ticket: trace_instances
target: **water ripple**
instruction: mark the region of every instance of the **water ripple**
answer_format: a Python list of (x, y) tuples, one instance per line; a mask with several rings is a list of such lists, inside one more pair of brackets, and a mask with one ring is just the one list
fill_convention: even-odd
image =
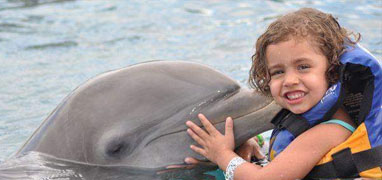
[(69, 41), (65, 41), (63, 42), (51, 43), (35, 45), (28, 46), (24, 49), (27, 50), (42, 50), (50, 48), (59, 48), (77, 46), (78, 44), (77, 42)]

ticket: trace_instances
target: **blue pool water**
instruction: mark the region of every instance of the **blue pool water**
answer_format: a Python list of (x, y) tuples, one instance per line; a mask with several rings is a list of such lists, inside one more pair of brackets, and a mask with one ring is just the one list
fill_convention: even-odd
[(382, 0), (360, 0), (340, 1), (328, 0), (282, 1), (230, 1), (226, 0), (182, 1), (171, 0), (155, 1), (76, 1), (54, 0), (0, 0), (0, 162), (10, 157), (27, 139), (64, 97), (79, 85), (88, 79), (103, 72), (150, 60), (183, 60), (206, 64), (224, 73), (245, 85), (247, 80), (255, 40), (264, 30), (269, 23), (282, 14), (303, 7), (314, 7), (337, 16), (343, 26), (363, 35), (361, 43), (380, 60), (382, 56)]

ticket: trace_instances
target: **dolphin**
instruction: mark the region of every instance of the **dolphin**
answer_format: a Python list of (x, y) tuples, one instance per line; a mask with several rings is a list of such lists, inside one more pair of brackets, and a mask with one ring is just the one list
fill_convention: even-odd
[(235, 141), (237, 146), (244, 142), (251, 137), (272, 128), (270, 120), (281, 109), (272, 100), (238, 84), (235, 80), (207, 66), (196, 63), (181, 61), (150, 61), (107, 72), (94, 77), (78, 87), (67, 96), (43, 122), (39, 127), (15, 155), (19, 156), (29, 152), (39, 152), (62, 159), (83, 163), (102, 165), (115, 165), (142, 168), (159, 168), (171, 165), (184, 164), (184, 157), (204, 158), (189, 149), (189, 145), (195, 143), (186, 132), (185, 121), (190, 120), (201, 126), (196, 114), (201, 113), (206, 115), (220, 132), (224, 132), (225, 117), (233, 117), (234, 123)]

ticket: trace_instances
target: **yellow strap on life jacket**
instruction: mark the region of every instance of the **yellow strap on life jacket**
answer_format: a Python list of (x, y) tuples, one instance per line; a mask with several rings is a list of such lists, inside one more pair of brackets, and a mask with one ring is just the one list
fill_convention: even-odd
[[(366, 129), (366, 127), (364, 123), (362, 123), (346, 141), (337, 146), (333, 148), (319, 161), (317, 165), (320, 165), (328, 162), (333, 160), (332, 155), (346, 148), (350, 148), (352, 153), (355, 153), (367, 150), (371, 148), (370, 142), (368, 138), (368, 133)], [(361, 172), (360, 175), (361, 177), (374, 178), (382, 178), (382, 172), (381, 167), (377, 167), (372, 169), (371, 169)]]

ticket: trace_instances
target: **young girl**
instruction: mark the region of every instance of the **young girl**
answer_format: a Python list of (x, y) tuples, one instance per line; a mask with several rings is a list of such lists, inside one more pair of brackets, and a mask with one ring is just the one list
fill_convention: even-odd
[[(269, 26), (265, 33), (258, 38), (256, 45), (256, 53), (252, 56), (253, 62), (250, 73), (250, 85), (265, 95), (271, 96), (280, 106), (294, 114), (303, 114), (316, 105), (324, 96), (329, 87), (337, 82), (339, 77), (340, 56), (346, 51), (346, 46), (354, 46), (360, 37), (346, 31), (331, 15), (309, 8), (304, 8), (279, 18)], [(190, 121), (185, 124), (190, 128), (186, 131), (201, 147), (191, 145), (191, 149), (207, 158), (226, 172), (226, 179), (303, 179), (324, 156), (330, 150), (343, 142), (349, 137), (356, 126), (344, 108), (339, 108), (330, 119), (337, 119), (332, 123), (321, 123), (304, 132), (295, 139), (279, 154), (272, 154), (275, 158), (266, 166), (262, 167), (245, 161), (234, 152), (233, 121), (229, 116), (226, 120), (225, 134), (220, 134), (204, 115), (200, 114), (198, 116), (206, 131)], [(186, 163), (196, 163), (195, 158), (185, 158)], [(356, 37), (355, 41), (351, 40), (350, 35)]]

